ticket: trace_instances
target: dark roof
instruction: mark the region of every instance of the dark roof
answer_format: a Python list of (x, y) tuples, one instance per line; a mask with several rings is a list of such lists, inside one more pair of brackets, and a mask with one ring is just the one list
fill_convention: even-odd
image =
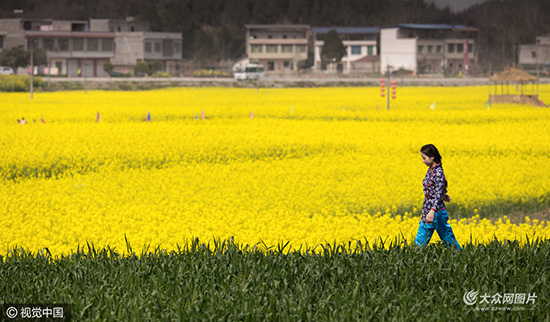
[(379, 34), (380, 32), (380, 27), (312, 27), (312, 32), (315, 34), (326, 34), (331, 30), (335, 30), (339, 34)]
[(462, 25), (457, 25), (453, 26), (445, 24), (396, 24), (394, 25), (390, 25), (381, 27), (382, 29), (387, 28), (413, 29), (434, 30), (446, 30), (467, 31), (478, 31), (478, 28), (470, 27)]

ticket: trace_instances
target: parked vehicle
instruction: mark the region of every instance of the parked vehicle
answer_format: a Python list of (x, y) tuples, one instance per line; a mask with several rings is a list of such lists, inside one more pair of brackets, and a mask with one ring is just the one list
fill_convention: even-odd
[(0, 75), (14, 75), (14, 72), (12, 68), (10, 67), (0, 66)]
[(243, 67), (236, 69), (234, 73), (234, 78), (238, 80), (248, 80), (253, 79), (258, 80), (263, 78), (264, 76), (264, 72), (263, 65), (255, 63), (250, 63), (248, 64), (247, 64)]

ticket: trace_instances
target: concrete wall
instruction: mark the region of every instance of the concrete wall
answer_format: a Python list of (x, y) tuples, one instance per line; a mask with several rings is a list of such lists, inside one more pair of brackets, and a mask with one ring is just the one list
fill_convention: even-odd
[(550, 37), (548, 36), (538, 36), (537, 35), (536, 40), (539, 44), (540, 45), (550, 45)]
[(535, 65), (538, 63), (539, 65), (546, 64), (550, 63), (550, 45), (538, 45), (533, 44), (529, 45), (521, 45), (519, 52), (519, 64), (524, 65)]
[(396, 70), (402, 68), (416, 72), (417, 70), (417, 43), (416, 38), (398, 38), (398, 28), (382, 28), (380, 36), (381, 46), (381, 69), (380, 71), (383, 75), (387, 70), (388, 66), (391, 66), (392, 70)]
[(0, 34), (3, 38), (3, 49), (0, 49), (0, 51), (4, 49), (10, 49), (20, 45), (25, 46), (24, 30), (22, 24), (21, 19), (0, 19)]
[(69, 21), (62, 21), (54, 20), (52, 23), (51, 27), (51, 31), (61, 31), (70, 32), (72, 31), (71, 26), (71, 22)]
[(144, 60), (144, 34), (141, 32), (116, 32), (115, 35), (115, 55), (111, 62), (115, 65), (119, 65), (132, 66), (136, 64), (138, 60)]
[(93, 32), (110, 32), (109, 19), (90, 19), (90, 30)]

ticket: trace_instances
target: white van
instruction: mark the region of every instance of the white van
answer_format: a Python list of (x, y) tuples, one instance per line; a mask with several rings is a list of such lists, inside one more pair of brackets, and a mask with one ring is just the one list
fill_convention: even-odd
[(13, 69), (10, 67), (0, 66), (0, 75), (13, 75), (14, 73)]
[(234, 78), (238, 80), (248, 80), (253, 79), (257, 80), (265, 78), (264, 77), (264, 72), (263, 65), (255, 63), (250, 63), (248, 64), (247, 64), (242, 67), (237, 68), (234, 72)]

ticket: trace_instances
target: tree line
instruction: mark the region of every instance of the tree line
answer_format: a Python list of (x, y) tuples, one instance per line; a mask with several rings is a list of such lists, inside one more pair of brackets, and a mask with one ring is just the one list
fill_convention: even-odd
[(193, 60), (203, 65), (238, 59), (245, 56), (245, 24), (308, 24), (312, 26), (381, 26), (399, 23), (427, 23), (460, 24), (479, 28), (476, 41), (480, 64), (485, 65), (491, 63), (494, 68), (517, 61), (518, 45), (535, 42), (535, 36), (550, 32), (550, 0), (489, 0), (458, 13), (451, 12), (449, 8), (440, 8), (421, 0), (218, 0), (77, 0), (3, 0), (0, 4), (0, 18), (13, 18), (13, 9), (23, 9), (26, 18), (48, 18), (72, 20), (85, 20), (92, 18), (124, 19), (129, 16), (148, 22), (152, 31), (181, 32), (183, 36), (183, 58)]

